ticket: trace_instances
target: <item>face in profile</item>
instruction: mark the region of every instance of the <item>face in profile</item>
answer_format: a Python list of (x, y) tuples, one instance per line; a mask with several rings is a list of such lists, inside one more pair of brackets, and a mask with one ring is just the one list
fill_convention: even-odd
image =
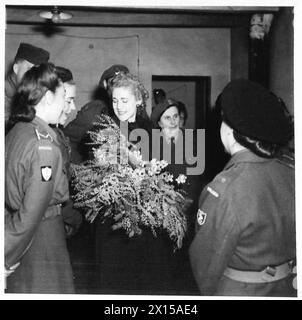
[(65, 89), (63, 85), (62, 83), (61, 85), (57, 87), (56, 91), (54, 93), (49, 91), (45, 94), (49, 95), (48, 101), (47, 112), (48, 113), (47, 117), (48, 123), (53, 124), (57, 124), (60, 122), (60, 118), (62, 113), (65, 106)]
[(179, 130), (179, 123), (180, 117), (179, 119), (179, 114), (178, 110), (176, 106), (171, 106), (173, 107), (168, 108), (162, 115), (159, 122), (158, 123), (159, 125), (165, 133), (171, 133), (176, 131)]
[(71, 111), (76, 110), (76, 108), (74, 100), (76, 96), (76, 88), (75, 84), (64, 83), (65, 95), (65, 103), (64, 108), (60, 117), (60, 119), (59, 123), (62, 125), (64, 125), (66, 123), (68, 116), (71, 112)]
[(119, 87), (117, 88), (113, 88), (112, 91), (112, 103), (114, 112), (120, 121), (125, 121), (134, 122), (136, 118), (137, 106), (141, 104), (141, 100), (138, 100), (135, 95), (131, 87)]

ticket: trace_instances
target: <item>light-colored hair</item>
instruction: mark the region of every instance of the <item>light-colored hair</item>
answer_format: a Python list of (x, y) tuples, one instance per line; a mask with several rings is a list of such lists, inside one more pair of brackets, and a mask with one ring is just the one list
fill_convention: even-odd
[(148, 92), (143, 85), (138, 79), (138, 78), (130, 73), (119, 72), (112, 80), (111, 83), (111, 91), (115, 88), (125, 87), (127, 88), (131, 88), (131, 89), (137, 100), (142, 100), (141, 107), (145, 108), (146, 106), (146, 102), (149, 97), (149, 93)]

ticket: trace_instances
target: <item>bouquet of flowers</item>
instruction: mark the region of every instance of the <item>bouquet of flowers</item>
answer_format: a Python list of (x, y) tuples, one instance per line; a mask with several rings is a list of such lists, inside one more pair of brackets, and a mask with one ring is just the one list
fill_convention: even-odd
[(162, 170), (168, 165), (164, 160), (160, 161), (153, 159), (149, 161), (143, 161), (139, 150), (129, 150), (129, 141), (122, 135), (118, 126), (110, 117), (103, 115), (96, 124), (97, 130), (89, 133), (92, 139), (94, 159), (81, 165), (73, 165), (73, 185), (76, 193), (73, 198), (75, 206), (87, 210), (86, 219), (91, 222), (98, 216), (104, 219), (111, 217), (116, 221), (115, 225), (124, 229), (129, 237), (141, 234), (143, 226), (150, 228), (155, 237), (157, 228), (162, 228), (167, 231), (170, 238), (174, 243), (175, 248), (181, 248), (187, 227), (186, 217), (184, 213), (185, 199), (185, 194), (180, 187), (186, 180), (186, 175), (180, 175), (175, 181), (172, 175)]

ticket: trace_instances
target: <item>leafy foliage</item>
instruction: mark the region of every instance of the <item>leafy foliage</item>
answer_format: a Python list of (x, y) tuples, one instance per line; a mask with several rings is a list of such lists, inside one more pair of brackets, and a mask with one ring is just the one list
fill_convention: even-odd
[(129, 237), (142, 234), (142, 227), (150, 227), (155, 237), (158, 228), (165, 229), (174, 243), (176, 248), (181, 248), (187, 227), (187, 221), (184, 213), (185, 195), (179, 186), (186, 181), (186, 176), (180, 175), (175, 181), (172, 175), (162, 170), (167, 166), (167, 162), (153, 159), (149, 162), (143, 161), (140, 153), (133, 145), (131, 151), (129, 148), (130, 144), (121, 133), (119, 127), (110, 117), (103, 115), (97, 123), (97, 131), (90, 132), (94, 147), (94, 159), (81, 165), (73, 165), (73, 184), (76, 191), (74, 198), (75, 206), (87, 210), (86, 217), (91, 223), (99, 214), (103, 220), (111, 216), (116, 222), (115, 226), (125, 229)]

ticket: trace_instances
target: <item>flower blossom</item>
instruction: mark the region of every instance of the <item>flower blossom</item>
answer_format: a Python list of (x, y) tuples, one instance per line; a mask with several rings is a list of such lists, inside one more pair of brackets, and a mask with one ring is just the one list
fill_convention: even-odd
[(163, 179), (167, 182), (173, 182), (173, 175), (166, 172), (165, 171), (162, 175)]
[(180, 174), (177, 179), (175, 179), (178, 184), (182, 184), (186, 182), (187, 177), (183, 174)]

